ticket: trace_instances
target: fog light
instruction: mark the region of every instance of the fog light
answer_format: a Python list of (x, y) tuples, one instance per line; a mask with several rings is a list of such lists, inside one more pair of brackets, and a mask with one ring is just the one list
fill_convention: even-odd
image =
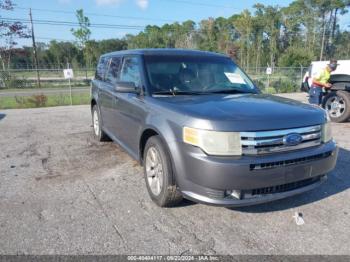
[(237, 199), (241, 199), (241, 191), (239, 190), (226, 190), (225, 195), (227, 196), (231, 196)]

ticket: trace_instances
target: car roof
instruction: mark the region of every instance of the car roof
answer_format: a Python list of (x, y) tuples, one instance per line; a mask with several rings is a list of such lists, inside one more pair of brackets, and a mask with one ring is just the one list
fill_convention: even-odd
[(205, 56), (228, 57), (226, 55), (213, 52), (197, 50), (186, 49), (166, 48), (155, 48), (153, 49), (137, 49), (125, 50), (107, 53), (108, 54), (104, 54), (100, 57), (110, 56), (125, 55), (188, 55)]

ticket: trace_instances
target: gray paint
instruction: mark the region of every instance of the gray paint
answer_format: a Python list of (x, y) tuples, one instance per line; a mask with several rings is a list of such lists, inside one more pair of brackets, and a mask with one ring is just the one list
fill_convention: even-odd
[[(177, 183), (184, 196), (202, 202), (208, 189), (222, 190), (229, 189), (250, 189), (283, 184), (325, 174), (334, 168), (337, 157), (337, 145), (332, 141), (321, 146), (292, 152), (255, 157), (215, 157), (207, 156), (201, 149), (182, 143), (182, 130), (183, 126), (222, 131), (263, 131), (311, 126), (325, 123), (325, 112), (321, 109), (284, 98), (260, 94), (228, 95), (222, 94), (194, 96), (165, 96), (151, 97), (148, 92), (148, 84), (145, 72), (141, 67), (143, 93), (136, 94), (117, 93), (112, 85), (96, 80), (92, 82), (92, 97), (101, 109), (103, 130), (115, 141), (121, 145), (130, 155), (141, 162), (140, 147), (140, 138), (145, 130), (150, 129), (156, 131), (167, 145), (173, 164)], [(249, 165), (255, 163), (279, 161), (321, 154), (326, 152), (332, 152), (331, 156), (321, 161), (316, 161), (284, 167), (255, 171), (249, 171)], [(217, 56), (218, 54), (207, 52), (183, 50), (166, 49), (164, 50), (135, 50), (110, 53), (104, 56), (119, 56), (134, 55), (139, 56), (142, 62), (144, 55), (161, 54), (171, 54)], [(214, 201), (218, 205), (236, 205), (237, 203)], [(293, 194), (274, 195), (275, 199)], [(269, 202), (274, 196), (265, 199)]]

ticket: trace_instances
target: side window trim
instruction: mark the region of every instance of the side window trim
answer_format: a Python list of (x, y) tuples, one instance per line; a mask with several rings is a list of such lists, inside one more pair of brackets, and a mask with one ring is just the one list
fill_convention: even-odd
[(95, 79), (101, 81), (102, 81), (102, 79), (100, 74), (101, 72), (100, 73), (100, 68), (103, 63), (104, 58), (105, 57), (101, 56), (98, 61), (98, 62), (95, 74)]
[(104, 72), (103, 78), (103, 82), (106, 82), (106, 76), (109, 70), (111, 62), (111, 57), (106, 57), (107, 60), (106, 65), (106, 70)]

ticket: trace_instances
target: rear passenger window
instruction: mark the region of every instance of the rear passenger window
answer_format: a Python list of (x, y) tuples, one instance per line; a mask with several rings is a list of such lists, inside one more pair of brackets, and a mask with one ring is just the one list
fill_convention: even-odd
[(132, 82), (134, 83), (136, 87), (140, 87), (141, 79), (141, 77), (139, 65), (139, 59), (136, 57), (126, 57), (123, 64), (122, 71), (120, 77), (120, 81), (125, 82)]
[(120, 72), (121, 58), (119, 57), (112, 57), (110, 61), (110, 62), (109, 66), (108, 71), (105, 77), (105, 81), (112, 84), (116, 84), (116, 83), (118, 80)]
[(98, 64), (95, 76), (95, 79), (100, 80), (104, 80), (105, 72), (106, 74), (107, 64), (108, 58), (106, 57), (101, 57)]

